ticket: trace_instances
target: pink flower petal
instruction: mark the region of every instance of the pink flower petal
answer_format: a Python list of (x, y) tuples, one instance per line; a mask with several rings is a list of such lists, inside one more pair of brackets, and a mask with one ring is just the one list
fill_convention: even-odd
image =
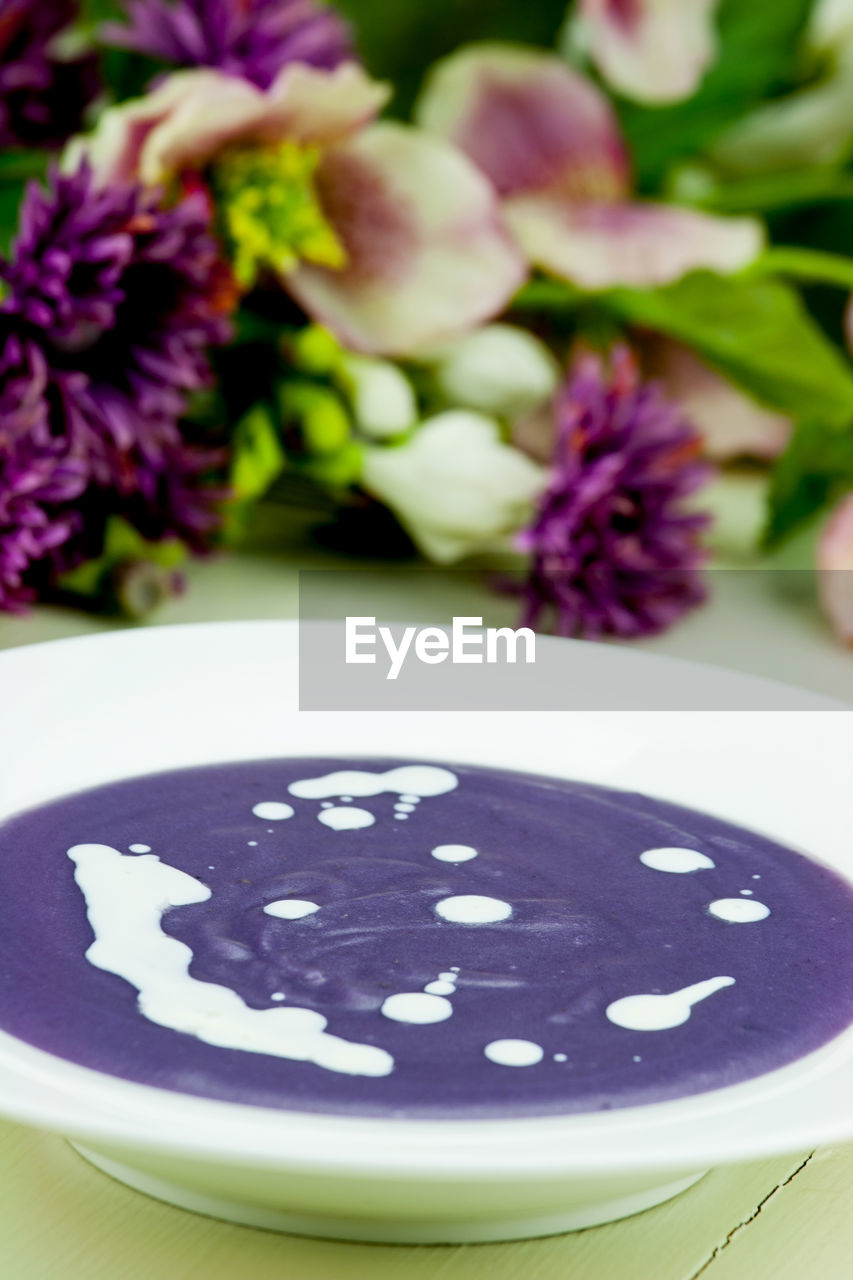
[(817, 555), (819, 597), (824, 610), (838, 636), (847, 643), (853, 645), (853, 493), (836, 508), (819, 541)]
[(748, 457), (768, 461), (778, 456), (787, 445), (793, 427), (790, 419), (761, 405), (703, 362), (688, 348), (670, 339), (652, 339), (643, 345), (643, 366), (650, 375), (663, 382), (672, 398), (678, 401), (686, 416), (703, 436), (706, 455), (717, 461)]
[(678, 101), (692, 95), (717, 54), (717, 42), (714, 20), (720, 0), (580, 0), (578, 17), (570, 30), (570, 41), (585, 50), (609, 84), (627, 97), (643, 102), (658, 103)]
[(286, 65), (268, 92), (269, 114), (261, 126), (260, 140), (278, 141), (285, 138), (301, 143), (326, 145), (342, 141), (356, 133), (373, 120), (387, 103), (393, 92), (389, 85), (372, 80), (358, 63), (344, 63), (329, 71), (298, 62)]
[(344, 139), (368, 122), (387, 101), (388, 88), (370, 80), (359, 66), (348, 62), (329, 72), (295, 62), (285, 67), (267, 93), (241, 79), (213, 70), (199, 69), (176, 73), (143, 98), (104, 112), (94, 134), (73, 144), (65, 163), (73, 168), (86, 156), (103, 182), (137, 177), (147, 184), (157, 185), (180, 171), (202, 168), (227, 146), (291, 140), (300, 143), (330, 143)]
[(313, 318), (330, 327), (344, 344), (357, 350), (390, 355), (408, 354), (461, 335), (502, 311), (526, 276), (524, 263), (501, 223), (497, 201), (490, 185), (462, 154), (447, 143), (409, 127), (382, 123), (326, 154), (317, 172), (317, 191), (326, 216), (346, 249), (349, 265), (340, 272), (302, 263), (283, 283)]
[(555, 56), (511, 46), (478, 45), (449, 57), (433, 72), (416, 114), (422, 126), (453, 141), (486, 173), (501, 196), (543, 191), (558, 192), (570, 200), (617, 200), (628, 194), (630, 187), (629, 161), (616, 116), (604, 95), (591, 83)]
[(531, 261), (549, 273), (589, 290), (597, 290), (619, 285), (653, 287), (673, 282), (691, 271), (705, 268), (728, 274), (744, 268), (756, 258), (763, 247), (763, 231), (759, 222), (749, 218), (721, 218), (677, 206), (636, 203), (612, 204), (572, 204), (554, 197), (518, 196), (508, 200), (503, 208), (508, 224)]

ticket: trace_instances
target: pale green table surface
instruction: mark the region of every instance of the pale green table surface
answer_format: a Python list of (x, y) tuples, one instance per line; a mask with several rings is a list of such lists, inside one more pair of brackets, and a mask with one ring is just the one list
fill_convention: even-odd
[[(279, 1236), (218, 1223), (160, 1204), (122, 1187), (89, 1166), (58, 1138), (0, 1122), (0, 1277), (4, 1280), (257, 1280), (281, 1276), (293, 1280), (655, 1280), (799, 1280), (806, 1275), (828, 1280), (853, 1280), (853, 1146), (800, 1154), (717, 1171), (668, 1204), (615, 1224), (541, 1241), (502, 1245), (423, 1247), (349, 1245)], [(768, 571), (794, 569), (809, 563), (808, 539), (768, 562), (745, 551), (759, 514), (755, 481), (744, 476), (722, 484), (714, 499), (720, 515), (717, 542), (719, 572), (712, 602), (678, 628), (642, 647), (774, 677), (853, 702), (853, 654), (833, 641), (815, 605), (805, 575)], [(279, 550), (279, 519), (266, 523), (241, 554), (194, 567), (188, 595), (167, 605), (150, 625), (237, 618), (294, 617), (297, 610), (297, 569), (353, 565), (312, 548), (299, 521), (291, 521), (289, 552)], [(423, 617), (425, 598), (448, 614), (481, 614), (490, 625), (511, 622), (515, 607), (458, 575), (435, 575), (389, 586), (388, 617)], [(99, 631), (118, 624), (59, 609), (41, 608), (28, 618), (0, 620), (0, 648)]]

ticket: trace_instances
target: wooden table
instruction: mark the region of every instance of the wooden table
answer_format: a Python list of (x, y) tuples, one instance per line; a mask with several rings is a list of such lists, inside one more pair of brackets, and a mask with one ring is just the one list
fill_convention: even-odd
[[(91, 1168), (60, 1139), (0, 1122), (0, 1277), (11, 1280), (272, 1280), (512, 1280), (727, 1280), (800, 1280), (807, 1274), (826, 1280), (853, 1280), (853, 1147), (807, 1152), (713, 1172), (676, 1200), (620, 1223), (541, 1241), (502, 1245), (421, 1247), (351, 1245), (278, 1236), (215, 1222), (159, 1204), (121, 1186)], [(772, 561), (755, 559), (744, 550), (757, 513), (755, 484), (746, 478), (727, 482), (719, 492), (718, 574), (713, 602), (669, 635), (647, 643), (648, 649), (769, 675), (853, 701), (853, 656), (832, 641), (810, 597), (810, 583), (796, 571), (809, 561), (806, 541)], [(162, 610), (155, 624), (247, 617), (288, 617), (296, 615), (297, 568), (347, 566), (313, 549), (295, 523), (287, 556), (278, 549), (279, 528), (259, 529), (251, 545), (238, 556), (212, 561), (193, 569), (190, 593)], [(116, 623), (56, 609), (40, 609), (30, 618), (0, 620), (0, 648), (102, 630)], [(513, 607), (483, 591), (473, 599), (469, 579), (449, 575), (432, 580), (430, 590), (450, 614), (482, 613), (488, 625), (506, 625)], [(416, 618), (423, 581), (388, 600), (397, 617)]]

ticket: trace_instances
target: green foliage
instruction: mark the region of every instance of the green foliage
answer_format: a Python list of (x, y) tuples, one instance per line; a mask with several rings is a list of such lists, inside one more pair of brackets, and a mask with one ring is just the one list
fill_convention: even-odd
[[(607, 298), (624, 319), (684, 341), (708, 362), (763, 403), (790, 416), (797, 423), (793, 442), (776, 465), (771, 486), (765, 542), (772, 546), (817, 513), (839, 488), (853, 486), (853, 370), (848, 359), (830, 342), (806, 310), (796, 291), (775, 278), (764, 278), (757, 272), (733, 279), (702, 273), (655, 292), (617, 291)], [(822, 278), (850, 288), (853, 262), (806, 251), (782, 250), (768, 252), (766, 265), (787, 269), (787, 273)]]
[[(688, 163), (672, 172), (664, 194), (669, 199), (694, 205), (714, 213), (725, 214), (756, 214), (773, 215), (775, 221), (805, 210), (805, 216), (811, 221), (815, 207), (841, 205), (853, 210), (853, 174), (835, 164), (818, 164), (805, 168), (732, 179), (723, 179), (701, 164)], [(779, 238), (786, 241), (796, 237), (783, 231)]]
[(654, 290), (616, 289), (602, 296), (603, 305), (615, 311), (624, 322), (673, 337), (694, 349), (705, 360), (766, 405), (798, 419), (810, 419), (835, 429), (843, 429), (853, 422), (853, 368), (816, 325), (793, 288), (777, 280), (754, 275), (727, 277), (698, 271), (673, 284)]
[(310, 456), (334, 456), (348, 445), (351, 433), (351, 422), (345, 407), (336, 393), (329, 387), (310, 382), (298, 381), (283, 382), (280, 386), (278, 398), (282, 420), (286, 427), (292, 424), (299, 429), (305, 449)]
[(264, 405), (257, 405), (241, 421), (234, 430), (231, 442), (232, 457), (230, 484), (234, 498), (238, 501), (248, 501), (263, 497), (284, 469), (287, 459), (270, 411)]
[(815, 516), (836, 496), (853, 487), (853, 433), (840, 434), (827, 431), (822, 424), (809, 420), (798, 424), (788, 449), (775, 465), (771, 479), (768, 520), (764, 534), (765, 546), (774, 546)]
[(391, 112), (401, 116), (407, 115), (426, 72), (433, 62), (451, 53), (460, 46), (478, 40), (510, 40), (548, 47), (553, 46), (567, 8), (567, 0), (537, 0), (533, 3), (524, 3), (520, 0), (338, 0), (337, 6), (354, 24), (359, 48), (371, 73), (394, 82), (396, 93)]
[(684, 160), (702, 153), (726, 128), (769, 97), (791, 86), (797, 77), (800, 39), (812, 6), (811, 0), (724, 0), (719, 9), (720, 56), (706, 76), (698, 92), (690, 100), (660, 107), (647, 107), (627, 102), (620, 104), (620, 114), (635, 160), (639, 184), (642, 191), (658, 191), (669, 169)]
[(819, 511), (838, 492), (853, 486), (853, 370), (848, 359), (815, 322), (795, 289), (769, 273), (778, 272), (808, 281), (818, 281), (853, 289), (853, 261), (833, 255), (795, 249), (770, 249), (749, 272), (732, 278), (699, 271), (673, 284), (652, 290), (617, 289), (590, 296), (554, 281), (534, 281), (517, 296), (518, 309), (549, 313), (564, 322), (569, 318), (585, 333), (591, 312), (594, 332), (603, 314), (625, 327), (663, 334), (688, 346), (711, 366), (762, 403), (792, 418), (797, 425), (792, 443), (775, 468), (771, 486), (766, 541), (775, 544)]
[(120, 0), (82, 0), (81, 7), (81, 25), (90, 32), (103, 22), (121, 19), (126, 13), (126, 5)]
[(0, 153), (0, 253), (7, 253), (17, 230), (20, 205), (27, 185), (32, 179), (44, 180), (50, 159), (47, 153), (39, 151), (10, 150)]
[(96, 559), (88, 561), (60, 577), (56, 584), (61, 591), (94, 600), (101, 596), (111, 573), (122, 565), (137, 562), (145, 563), (170, 572), (180, 567), (187, 559), (187, 550), (183, 544), (174, 539), (157, 542), (149, 542), (121, 517), (111, 516), (106, 523), (102, 552)]

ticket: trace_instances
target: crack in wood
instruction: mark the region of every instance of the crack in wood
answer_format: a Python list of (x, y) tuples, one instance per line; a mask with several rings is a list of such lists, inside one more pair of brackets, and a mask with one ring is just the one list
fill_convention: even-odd
[(765, 1196), (761, 1200), (750, 1214), (730, 1230), (723, 1241), (715, 1247), (707, 1258), (687, 1280), (698, 1280), (730, 1245), (737, 1236), (755, 1220), (770, 1201), (779, 1194), (803, 1171), (817, 1153), (813, 1150), (782, 1182), (778, 1184)]

